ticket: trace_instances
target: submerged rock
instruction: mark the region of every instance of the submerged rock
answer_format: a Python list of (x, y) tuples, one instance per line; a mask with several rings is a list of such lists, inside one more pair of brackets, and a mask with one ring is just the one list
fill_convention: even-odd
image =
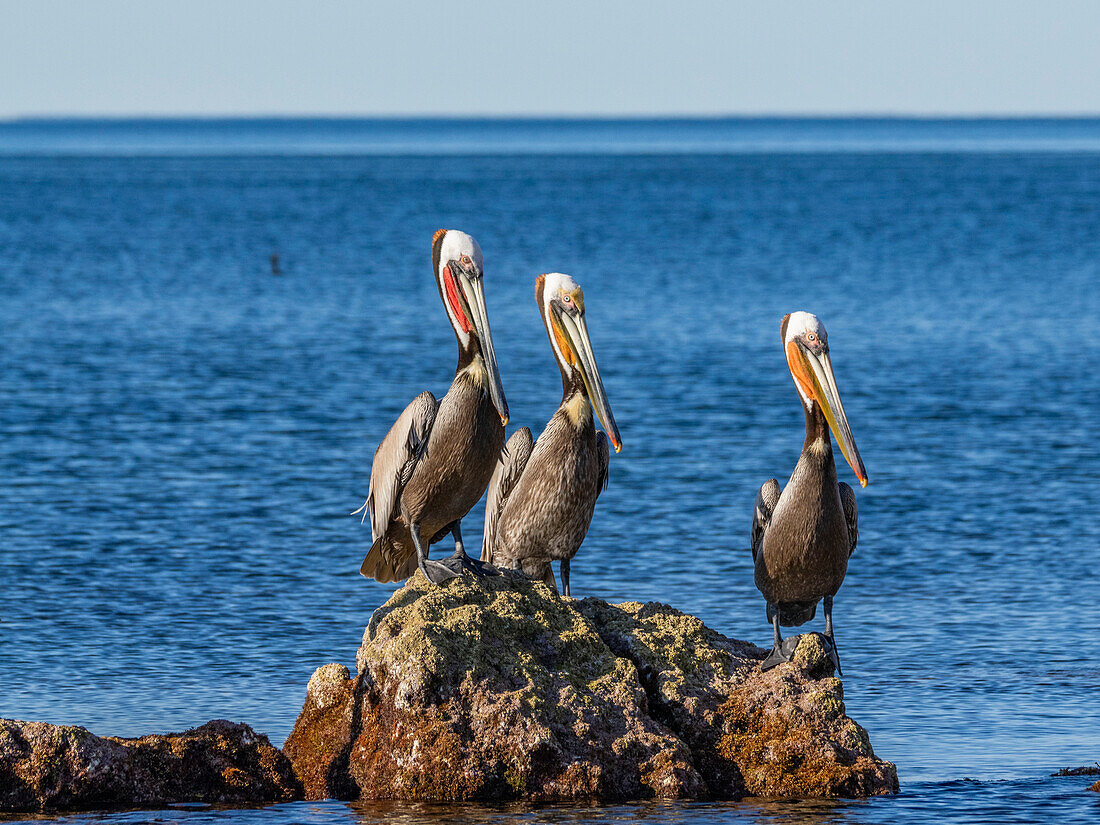
[(0, 719), (0, 812), (37, 812), (128, 807), (158, 807), (177, 802), (199, 802), (225, 804), (252, 804), (301, 799), (301, 788), (286, 757), (263, 736), (255, 733), (248, 726), (217, 720), (180, 734), (152, 735), (134, 739), (95, 736), (81, 727)]
[(1054, 773), (1049, 776), (1056, 777), (1087, 776), (1100, 775), (1100, 762), (1092, 766), (1088, 766), (1073, 768), (1063, 768)]
[(425, 800), (605, 801), (648, 798), (685, 799), (736, 799), (750, 795), (797, 798), (871, 795), (894, 792), (898, 788), (895, 766), (875, 757), (865, 731), (845, 715), (842, 690), (820, 636), (809, 634), (799, 646), (794, 661), (762, 674), (758, 667), (767, 652), (710, 630), (699, 620), (660, 603), (612, 605), (597, 599), (566, 600), (541, 583), (507, 577), (479, 579), (463, 577), (433, 588), (418, 574), (372, 616), (358, 654), (356, 677), (339, 665), (326, 665), (311, 678), (302, 712), (284, 749), (303, 783), (307, 797)]
[[(1050, 775), (1053, 777), (1066, 777), (1089, 776), (1095, 776), (1100, 775), (1100, 761), (1091, 766), (1087, 766), (1074, 768), (1064, 768)], [(1100, 793), (1100, 780), (1089, 786), (1088, 790), (1094, 792)]]

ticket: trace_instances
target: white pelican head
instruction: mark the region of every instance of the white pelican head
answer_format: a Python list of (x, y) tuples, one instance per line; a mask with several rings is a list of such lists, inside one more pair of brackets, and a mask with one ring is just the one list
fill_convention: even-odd
[(506, 424), (509, 417), (508, 407), (503, 392), (488, 319), (483, 286), (483, 256), (479, 245), (473, 237), (463, 231), (439, 229), (433, 237), (433, 263), (439, 292), (461, 348), (474, 356), (481, 356), (485, 365), (491, 399), (502, 421)]
[(831, 362), (827, 332), (818, 317), (808, 312), (799, 311), (785, 316), (781, 324), (781, 333), (789, 369), (808, 412), (813, 412), (815, 404), (819, 405), (844, 456), (863, 487), (868, 485), (867, 473), (853, 438), (837, 387)]
[(622, 442), (596, 363), (586, 323), (583, 290), (571, 276), (561, 273), (550, 273), (539, 276), (536, 282), (536, 295), (550, 342), (566, 383), (579, 377), (589, 401), (616, 452), (621, 450)]

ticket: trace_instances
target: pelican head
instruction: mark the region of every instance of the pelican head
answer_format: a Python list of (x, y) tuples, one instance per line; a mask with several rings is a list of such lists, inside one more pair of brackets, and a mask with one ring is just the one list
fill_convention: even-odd
[(581, 379), (587, 397), (616, 452), (621, 450), (621, 440), (596, 363), (586, 324), (583, 291), (571, 276), (560, 273), (539, 275), (536, 284), (536, 295), (551, 344), (566, 382), (577, 376)]
[(867, 474), (852, 435), (836, 384), (829, 352), (828, 335), (821, 321), (813, 314), (800, 311), (784, 316), (781, 329), (788, 366), (807, 410), (812, 412), (814, 404), (819, 404), (844, 457), (851, 467), (863, 488), (868, 484)]
[(462, 348), (482, 357), (487, 375), (491, 400), (503, 423), (507, 424), (509, 413), (501, 382), (488, 319), (483, 286), (483, 256), (479, 245), (473, 237), (463, 231), (439, 229), (433, 237), (433, 260), (438, 288), (459, 343)]

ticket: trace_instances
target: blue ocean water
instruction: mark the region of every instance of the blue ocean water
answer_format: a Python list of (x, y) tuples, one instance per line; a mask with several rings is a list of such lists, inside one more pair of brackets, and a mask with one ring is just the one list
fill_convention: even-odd
[[(900, 797), (837, 804), (656, 805), (525, 810), (299, 803), (253, 811), (179, 810), (77, 817), (76, 821), (361, 822), (428, 819), (575, 822), (642, 818), (656, 822), (929, 822), (1095, 820), (1100, 804), (1084, 779), (1047, 779), (1053, 769), (1100, 759), (1100, 483), (1100, 407), (1094, 401), (1100, 343), (1100, 122), (712, 121), (637, 123), (318, 122), (272, 123), (0, 123), (0, 716), (72, 723), (119, 736), (186, 728), (219, 717), (248, 722), (280, 744), (290, 731), (312, 669), (331, 660), (351, 664), (368, 615), (394, 590), (357, 576), (370, 530), (348, 514), (364, 500), (373, 450), (400, 410), (419, 390), (446, 391), (456, 348), (430, 272), (430, 235), (442, 225), (471, 231), (485, 252), (487, 302), (513, 425), (540, 429), (557, 405), (561, 385), (532, 296), (539, 272), (568, 271), (584, 286), (592, 340), (624, 443), (571, 576), (575, 595), (670, 602), (729, 635), (766, 644), (770, 637), (747, 548), (752, 502), (761, 482), (792, 470), (802, 442), (802, 412), (780, 348), (779, 319), (793, 309), (816, 311), (828, 327), (839, 388), (872, 484), (859, 492), (861, 539), (835, 609), (848, 712), (868, 728), (877, 753), (899, 765)], [(468, 543), (479, 544), (481, 506), (464, 523)]]

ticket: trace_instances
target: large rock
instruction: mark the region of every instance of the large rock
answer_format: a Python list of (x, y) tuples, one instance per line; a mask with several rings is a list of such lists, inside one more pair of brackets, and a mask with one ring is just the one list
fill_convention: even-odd
[(357, 657), (357, 677), (339, 665), (326, 665), (311, 678), (303, 710), (285, 747), (308, 797), (428, 800), (606, 801), (645, 798), (737, 799), (747, 795), (796, 798), (874, 795), (898, 790), (895, 766), (875, 757), (865, 731), (845, 715), (842, 688), (819, 636), (806, 635), (796, 651), (796, 661), (761, 674), (758, 667), (767, 652), (713, 632), (697, 619), (659, 603), (611, 605), (597, 599), (565, 600), (543, 584), (509, 577), (480, 579), (463, 577), (432, 588), (419, 573), (372, 616)]
[(177, 802), (200, 802), (224, 804), (252, 804), (301, 799), (301, 788), (286, 757), (263, 736), (253, 732), (248, 726), (217, 720), (181, 734), (153, 735), (132, 739), (95, 736), (82, 727), (49, 725), (45, 723), (0, 720), (0, 812), (37, 812), (128, 807), (158, 807)]

